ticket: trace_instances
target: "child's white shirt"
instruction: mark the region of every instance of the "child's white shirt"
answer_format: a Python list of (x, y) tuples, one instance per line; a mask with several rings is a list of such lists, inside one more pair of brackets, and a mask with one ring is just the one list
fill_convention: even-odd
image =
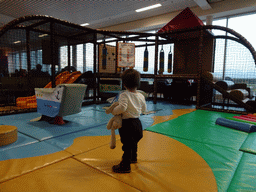
[(122, 119), (135, 118), (139, 118), (141, 113), (147, 112), (146, 111), (146, 103), (145, 98), (142, 94), (137, 91), (135, 92), (131, 92), (127, 90), (120, 94), (118, 101), (119, 103), (119, 105), (114, 108), (112, 112), (113, 115), (117, 115), (122, 114)]

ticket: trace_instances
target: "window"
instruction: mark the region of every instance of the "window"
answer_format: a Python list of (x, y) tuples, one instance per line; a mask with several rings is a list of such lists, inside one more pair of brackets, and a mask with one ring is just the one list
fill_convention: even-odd
[[(216, 39), (215, 55), (214, 60), (214, 76), (219, 79), (220, 79), (224, 78), (223, 74), (224, 66), (224, 60), (225, 44), (225, 40), (223, 39)], [(225, 27), (227, 22), (227, 21), (226, 17), (225, 19), (216, 20), (211, 24), (221, 26)], [(226, 32), (221, 30), (212, 30), (212, 31), (216, 36), (219, 35), (226, 35)]]
[(20, 55), (21, 65), (21, 69), (23, 69), (27, 70), (27, 55), (25, 51), (23, 52), (21, 52)]
[(83, 53), (84, 51), (83, 48), (84, 50), (83, 44), (79, 44), (78, 46), (77, 44), (77, 56), (76, 54), (77, 58), (76, 60), (77, 64), (77, 71), (80, 71), (81, 73), (85, 72), (84, 69), (83, 64), (84, 66), (84, 62), (83, 57), (84, 57)]
[(87, 43), (86, 46), (86, 71), (94, 71), (93, 68), (94, 61), (93, 60), (93, 45), (94, 47), (93, 43)]
[[(66, 67), (67, 65), (68, 67), (68, 46), (64, 46), (60, 47), (60, 68), (62, 69)], [(72, 50), (72, 47), (71, 48)]]
[[(93, 44), (91, 43), (88, 43), (84, 44), (79, 44), (74, 46), (70, 46), (70, 58), (71, 58), (70, 62), (71, 66), (73, 66), (79, 71), (82, 73), (86, 72), (87, 71), (93, 71)], [(61, 69), (66, 68), (64, 67), (68, 66), (68, 46), (64, 46), (60, 47), (60, 60), (61, 66), (60, 64)]]
[[(217, 39), (216, 42), (214, 69), (214, 76), (221, 79), (226, 79), (224, 78), (229, 77), (233, 79), (235, 83), (245, 83), (251, 88), (252, 94), (256, 94), (256, 79), (255, 81), (256, 73), (256, 68), (254, 60), (249, 50), (243, 45), (235, 41), (227, 39)], [(213, 25), (227, 26), (228, 28), (232, 29), (247, 39), (255, 49), (256, 47), (256, 41), (254, 33), (254, 27), (252, 24), (256, 19), (256, 13), (250, 14), (230, 17), (218, 20), (213, 20)], [(224, 31), (217, 30), (213, 30), (215, 35), (227, 35)]]

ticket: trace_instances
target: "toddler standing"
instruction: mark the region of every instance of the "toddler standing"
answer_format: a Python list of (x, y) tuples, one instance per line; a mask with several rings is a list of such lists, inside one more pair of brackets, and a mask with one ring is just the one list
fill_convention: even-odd
[(145, 98), (142, 94), (137, 91), (137, 89), (140, 85), (140, 73), (136, 70), (130, 69), (125, 70), (121, 76), (123, 84), (126, 90), (120, 94), (118, 101), (119, 105), (114, 108), (112, 112), (113, 115), (117, 115), (122, 114), (122, 126), (119, 130), (122, 145), (123, 155), (120, 164), (113, 166), (112, 170), (117, 173), (129, 173), (131, 170), (130, 163), (137, 163), (137, 151), (138, 143), (143, 136), (143, 131), (141, 122), (139, 118), (141, 113), (146, 112), (146, 103)]

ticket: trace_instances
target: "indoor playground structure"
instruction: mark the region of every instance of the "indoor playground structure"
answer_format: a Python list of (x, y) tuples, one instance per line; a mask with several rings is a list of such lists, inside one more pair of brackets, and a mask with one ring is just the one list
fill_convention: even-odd
[[(2, 82), (17, 84), (17, 90), (1, 89), (1, 93), (14, 96), (16, 108), (31, 109), (26, 113), (6, 114), (0, 116), (0, 173), (0, 191), (14, 192), (19, 191), (63, 191), (112, 191), (166, 191), (225, 192), (256, 191), (256, 119), (255, 94), (250, 84), (236, 82), (231, 79), (216, 79), (212, 70), (216, 39), (227, 39), (243, 45), (251, 54), (256, 65), (256, 51), (245, 38), (231, 29), (219, 26), (205, 25), (188, 7), (155, 34), (149, 33), (96, 30), (46, 16), (27, 16), (12, 21), (0, 31), (0, 47), (9, 55), (22, 51), (27, 55), (27, 70), (31, 71), (32, 51), (42, 51), (42, 64), (51, 67), (51, 79), (38, 86), (30, 78), (26, 79), (26, 91), (20, 92), (22, 77), (13, 80), (12, 77), (6, 78)], [(123, 89), (120, 75), (125, 69), (134, 67), (135, 53), (137, 47), (145, 47), (144, 55), (140, 89), (153, 97), (147, 97), (147, 113), (140, 116), (143, 127), (143, 137), (138, 146), (138, 162), (131, 165), (131, 173), (121, 174), (112, 172), (112, 166), (119, 162), (122, 155), (122, 144), (118, 135), (116, 135), (116, 147), (110, 149), (111, 131), (107, 129), (108, 123), (113, 116), (106, 113), (105, 109), (110, 106), (108, 98), (115, 98)], [(76, 71), (71, 72), (71, 46), (93, 43), (93, 73)], [(60, 71), (59, 50), (61, 46), (68, 46), (67, 57), (68, 62), (67, 71)], [(149, 64), (148, 59), (150, 46), (154, 47), (155, 61), (153, 74), (149, 74)], [(165, 70), (163, 45), (174, 45), (173, 51), (168, 52), (167, 68)], [(222, 30), (231, 36), (215, 36), (211, 30)], [(82, 106), (86, 101), (85, 94), (91, 88), (90, 104)], [(184, 105), (179, 103), (180, 99), (190, 102), (194, 97), (194, 102)], [(160, 84), (165, 80), (169, 80), (169, 84)], [(137, 46), (136, 41), (146, 43)], [(163, 94), (165, 101), (158, 96)]]
[[(35, 52), (40, 52), (38, 60), (44, 65), (48, 66), (52, 75), (51, 79), (46, 84), (38, 86), (33, 84), (37, 81), (28, 77), (5, 77), (1, 78), (2, 84), (1, 95), (3, 95), (11, 100), (15, 99), (14, 106), (24, 106), (24, 110), (36, 106), (34, 98), (34, 88), (55, 87), (61, 81), (68, 81), (64, 83), (72, 83), (86, 72), (74, 71), (70, 76), (58, 79), (56, 72), (60, 75), (61, 70), (60, 55), (60, 47), (67, 47), (66, 61), (71, 61), (71, 47), (82, 44), (88, 44), (93, 45), (92, 53), (91, 57), (93, 64), (90, 89), (92, 90), (90, 101), (95, 104), (111, 96), (118, 94), (117, 92), (123, 89), (120, 80), (120, 74), (124, 68), (122, 62), (133, 64), (129, 66), (134, 68), (135, 48), (145, 47), (143, 58), (143, 64), (142, 85), (141, 89), (146, 91), (153, 96), (154, 104), (158, 99), (158, 94), (163, 94), (165, 99), (194, 101), (197, 108), (210, 110), (225, 111), (255, 112), (255, 79), (243, 79), (242, 84), (239, 79), (229, 79), (216, 77), (213, 68), (215, 41), (221, 39), (238, 43), (250, 53), (255, 64), (256, 60), (256, 53), (254, 49), (251, 45), (244, 37), (233, 30), (225, 27), (209, 25), (204, 25), (202, 21), (187, 7), (155, 34), (150, 33), (115, 31), (107, 31), (91, 29), (61, 20), (46, 16), (26, 16), (15, 20), (7, 24), (0, 32), (0, 37), (1, 49), (8, 55), (10, 66), (16, 66), (13, 56), (21, 51), (31, 57), (26, 57), (27, 71), (31, 71), (31, 62), (35, 60), (31, 54)], [(149, 73), (149, 63), (148, 59), (149, 53), (149, 47), (154, 47), (154, 73)], [(168, 54), (164, 53), (163, 45), (172, 45), (173, 49)], [(216, 35), (210, 31), (214, 30), (221, 31), (227, 33), (227, 36)], [(160, 85), (163, 80), (169, 80), (168, 84)], [(145, 44), (136, 45), (132, 42), (145, 42)], [(67, 69), (71, 69), (71, 62), (68, 62)], [(167, 69), (164, 67), (167, 59)], [(147, 86), (151, 81), (153, 84)], [(246, 68), (246, 64), (241, 66)], [(168, 72), (163, 74), (164, 70)], [(186, 85), (189, 80), (190, 84)]]

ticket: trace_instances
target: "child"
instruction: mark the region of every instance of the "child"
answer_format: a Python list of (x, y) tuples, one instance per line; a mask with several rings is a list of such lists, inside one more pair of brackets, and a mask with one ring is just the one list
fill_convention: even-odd
[(120, 164), (113, 166), (112, 170), (117, 173), (129, 173), (131, 170), (130, 163), (137, 163), (137, 145), (140, 140), (143, 136), (143, 133), (141, 121), (139, 119), (141, 113), (146, 112), (146, 104), (145, 97), (140, 93), (137, 90), (140, 84), (140, 73), (133, 69), (126, 69), (121, 76), (126, 91), (120, 94), (118, 102), (120, 104), (114, 108), (112, 112), (113, 115), (117, 115), (122, 114), (122, 126), (119, 130), (121, 141), (123, 145), (122, 149), (124, 152)]

